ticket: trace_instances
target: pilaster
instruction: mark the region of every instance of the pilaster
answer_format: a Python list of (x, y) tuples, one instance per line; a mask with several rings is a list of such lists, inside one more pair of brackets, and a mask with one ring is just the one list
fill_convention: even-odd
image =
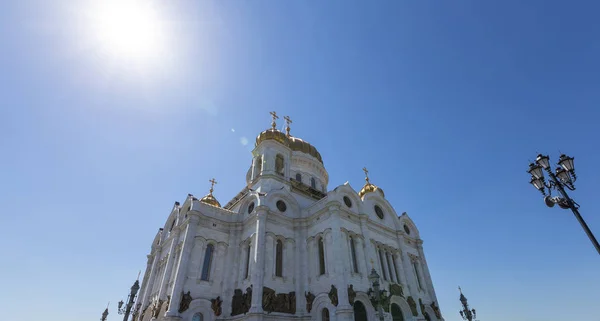
[(175, 253), (179, 237), (180, 230), (179, 226), (173, 230), (171, 238), (171, 242), (169, 247), (168, 258), (165, 270), (162, 277), (160, 288), (158, 295), (159, 299), (166, 299), (166, 290), (170, 275), (171, 275), (173, 264), (176, 256)]
[(176, 271), (174, 283), (170, 296), (170, 302), (168, 311), (166, 313), (166, 317), (174, 317), (179, 315), (178, 310), (180, 303), (181, 297), (180, 293), (182, 292), (185, 281), (187, 277), (187, 267), (192, 250), (199, 220), (198, 216), (190, 214), (186, 227), (183, 244), (179, 258), (179, 260), (176, 265)]
[(264, 284), (265, 268), (265, 238), (266, 220), (268, 211), (268, 207), (260, 205), (256, 209), (257, 218), (256, 223), (256, 237), (254, 259), (256, 263), (252, 272), (252, 295), (250, 313), (263, 313), (262, 304), (263, 288)]
[(349, 266), (346, 264), (349, 253), (346, 240), (345, 239), (341, 229), (340, 218), (339, 219), (340, 208), (339, 204), (333, 204), (328, 207), (331, 217), (331, 233), (333, 244), (332, 252), (333, 256), (332, 258), (333, 264), (329, 264), (329, 266), (333, 271), (330, 275), (334, 276), (333, 281), (337, 289), (338, 295), (338, 305), (336, 308), (336, 319), (340, 321), (343, 320), (350, 320), (349, 317), (353, 315), (353, 311), (352, 307), (349, 303), (347, 290), (348, 284)]

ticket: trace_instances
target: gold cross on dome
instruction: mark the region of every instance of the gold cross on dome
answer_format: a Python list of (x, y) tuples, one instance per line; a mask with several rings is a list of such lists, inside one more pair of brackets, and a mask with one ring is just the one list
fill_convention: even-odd
[(365, 167), (363, 167), (363, 172), (364, 170), (366, 177), (365, 179), (368, 183), (369, 181), (368, 172), (369, 172), (367, 168)]
[(217, 182), (213, 177), (211, 180), (208, 181), (211, 183), (210, 193), (212, 194), (212, 193), (214, 189), (214, 185), (218, 183)]
[(287, 125), (286, 130), (286, 135), (289, 136), (290, 136), (290, 125), (292, 122), (292, 121), (289, 116), (284, 116), (284, 120), (285, 120)]
[(276, 113), (277, 112), (274, 111), (270, 112), (271, 117), (272, 115), (272, 129), (275, 130), (276, 128), (276, 119), (280, 119), (279, 118)]

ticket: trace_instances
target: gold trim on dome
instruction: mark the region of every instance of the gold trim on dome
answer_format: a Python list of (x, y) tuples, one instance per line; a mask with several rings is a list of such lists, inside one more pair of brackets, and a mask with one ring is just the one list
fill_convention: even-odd
[(211, 187), (208, 194), (200, 199), (201, 202), (217, 207), (221, 207), (221, 206), (217, 199), (213, 196), (214, 186), (217, 182), (214, 178), (208, 181), (211, 183)]
[(362, 189), (359, 191), (358, 196), (362, 198), (365, 194), (373, 192), (378, 191), (382, 194), (383, 197), (385, 197), (384, 191), (380, 188), (374, 184), (370, 183), (368, 175), (368, 171), (366, 167), (364, 167), (363, 170), (364, 171), (366, 176), (365, 179), (366, 182)]

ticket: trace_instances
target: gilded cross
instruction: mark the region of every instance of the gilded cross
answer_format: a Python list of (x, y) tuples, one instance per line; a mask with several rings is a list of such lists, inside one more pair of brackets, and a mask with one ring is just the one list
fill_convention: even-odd
[(212, 193), (214, 189), (214, 185), (218, 183), (217, 182), (213, 177), (211, 180), (208, 181), (211, 183), (210, 193), (212, 194)]
[(284, 116), (284, 120), (285, 120), (287, 125), (286, 130), (286, 135), (289, 136), (290, 136), (290, 125), (292, 122), (292, 121), (289, 116)]
[(368, 172), (369, 172), (367, 168), (365, 167), (363, 167), (363, 171), (365, 172), (366, 178), (365, 178), (368, 183), (369, 181)]
[(279, 118), (276, 113), (277, 112), (274, 111), (270, 112), (271, 117), (272, 115), (272, 124), (271, 124), (274, 131), (276, 128), (276, 119), (280, 119)]

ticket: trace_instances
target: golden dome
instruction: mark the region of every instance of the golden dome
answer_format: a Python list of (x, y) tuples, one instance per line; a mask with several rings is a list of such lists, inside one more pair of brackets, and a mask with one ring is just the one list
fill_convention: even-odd
[(200, 201), (207, 204), (217, 207), (221, 207), (220, 203), (218, 201), (213, 195), (214, 185), (217, 183), (215, 179), (214, 178), (209, 181), (210, 183), (211, 181), (211, 187), (208, 194), (201, 198)]
[(385, 196), (384, 192), (381, 188), (369, 182), (368, 171), (366, 168), (363, 168), (363, 172), (364, 171), (366, 176), (365, 178), (366, 182), (362, 189), (359, 191), (358, 196), (362, 198), (365, 194), (377, 191), (379, 191), (384, 198)]
[(278, 130), (274, 129), (269, 129), (262, 132), (257, 136), (255, 146), (257, 146), (262, 142), (266, 140), (274, 140), (288, 147), (292, 150), (302, 152), (310, 155), (314, 157), (323, 165), (323, 161), (321, 156), (317, 149), (309, 143), (297, 137), (289, 136), (282, 132)]

